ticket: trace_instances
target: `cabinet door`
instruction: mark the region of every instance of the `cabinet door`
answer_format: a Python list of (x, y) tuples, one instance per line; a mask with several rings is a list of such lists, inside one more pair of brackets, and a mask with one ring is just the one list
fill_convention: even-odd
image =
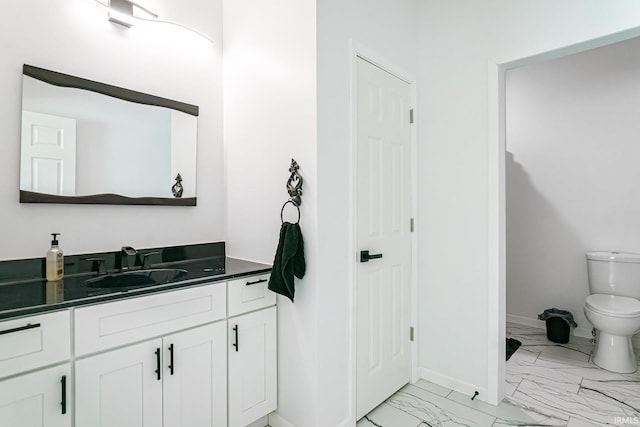
[(276, 371), (277, 367), (276, 350), (277, 346), (276, 337), (276, 306), (233, 318), (228, 320), (229, 342), (228, 350), (229, 376), (229, 427), (243, 427), (251, 423), (276, 409), (277, 405), (277, 394)]
[(164, 363), (163, 399), (164, 403), (164, 427), (221, 427), (227, 425), (227, 375), (226, 320), (163, 337)]
[(162, 341), (157, 339), (76, 361), (76, 427), (157, 427), (162, 425), (162, 374), (161, 355)]
[(0, 427), (14, 427), (18, 426), (41, 427), (66, 427), (71, 426), (70, 389), (70, 364), (46, 369), (6, 380), (0, 382)]

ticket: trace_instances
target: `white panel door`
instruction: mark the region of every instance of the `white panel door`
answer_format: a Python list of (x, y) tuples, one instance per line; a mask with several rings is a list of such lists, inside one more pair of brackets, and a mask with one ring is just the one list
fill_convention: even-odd
[[(410, 145), (411, 137), (409, 109), (410, 85), (362, 59), (358, 59), (357, 72), (357, 244), (358, 252), (357, 291), (357, 417), (362, 417), (411, 380), (410, 335), (410, 301), (411, 247), (410, 225), (411, 209), (411, 192)], [(369, 251), (371, 258), (362, 259), (361, 251)]]
[(164, 404), (164, 427), (218, 427), (227, 425), (227, 375), (226, 320), (192, 329), (163, 338), (164, 360), (163, 396)]
[(228, 380), (229, 384), (229, 427), (244, 427), (275, 410), (277, 406), (277, 365), (276, 352), (277, 348), (276, 335), (276, 306), (229, 319), (228, 324), (229, 343), (228, 348), (229, 354), (228, 358), (229, 368)]
[(76, 427), (161, 427), (163, 420), (162, 397), (162, 340), (157, 339), (76, 361), (76, 404)]
[(59, 366), (39, 371), (6, 380), (0, 382), (0, 427), (15, 427), (19, 426), (38, 427), (71, 427), (70, 387), (71, 383), (69, 364)]
[(76, 120), (74, 119), (26, 111), (22, 112), (21, 168), (20, 189), (36, 192), (70, 196), (75, 195), (76, 177)]

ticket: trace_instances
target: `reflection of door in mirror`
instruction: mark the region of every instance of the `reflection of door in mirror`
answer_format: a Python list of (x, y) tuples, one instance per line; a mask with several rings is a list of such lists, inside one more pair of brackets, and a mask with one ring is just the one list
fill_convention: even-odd
[[(180, 102), (24, 64), (23, 70), (22, 99), (23, 120), (20, 203), (79, 203), (196, 206), (196, 155), (198, 106)], [(183, 194), (181, 198), (174, 197), (170, 189), (178, 172), (182, 178)], [(74, 124), (60, 123), (60, 118), (70, 118)], [(75, 145), (71, 145), (71, 136), (75, 138)]]
[(69, 118), (27, 111), (22, 111), (21, 169), (20, 188), (35, 192), (60, 195), (75, 195), (76, 157), (76, 120)]

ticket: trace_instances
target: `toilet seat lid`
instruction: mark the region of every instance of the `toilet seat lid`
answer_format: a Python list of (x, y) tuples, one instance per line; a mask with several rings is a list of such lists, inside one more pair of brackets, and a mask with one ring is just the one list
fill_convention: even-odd
[(640, 315), (640, 301), (633, 298), (613, 295), (598, 294), (594, 294), (587, 297), (586, 304), (589, 308), (595, 311), (614, 316), (622, 317)]

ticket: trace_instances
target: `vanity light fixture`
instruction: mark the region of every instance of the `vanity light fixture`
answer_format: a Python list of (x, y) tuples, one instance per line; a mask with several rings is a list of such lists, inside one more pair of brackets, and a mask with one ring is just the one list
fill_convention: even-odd
[(109, 21), (122, 25), (129, 28), (134, 24), (134, 7), (144, 12), (154, 18), (158, 18), (158, 15), (154, 13), (137, 3), (130, 0), (109, 0)]
[[(180, 27), (196, 34), (213, 44), (214, 41), (202, 33), (189, 27), (172, 21), (158, 20), (158, 15), (141, 5), (131, 0), (92, 0), (109, 11), (109, 21), (129, 28), (132, 27), (136, 19), (141, 20), (174, 25)], [(135, 11), (142, 11), (145, 16), (138, 15)]]

